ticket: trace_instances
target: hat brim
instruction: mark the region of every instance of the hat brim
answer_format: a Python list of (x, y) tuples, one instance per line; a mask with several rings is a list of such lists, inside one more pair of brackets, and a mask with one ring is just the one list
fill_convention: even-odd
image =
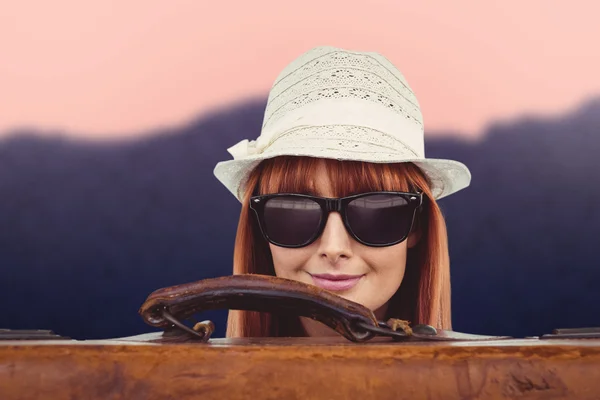
[[(391, 156), (376, 162), (381, 163), (396, 163), (411, 162), (418, 166), (430, 180), (433, 197), (438, 200), (455, 193), (469, 186), (471, 179), (471, 174), (467, 166), (460, 162), (454, 160), (444, 159), (418, 158), (395, 158)], [(286, 153), (263, 153), (236, 160), (222, 161), (216, 164), (213, 173), (220, 182), (241, 202), (243, 193), (241, 192), (251, 171), (263, 160), (285, 155), (290, 156), (307, 156), (311, 157), (370, 162), (375, 162), (367, 157), (350, 157), (346, 155), (337, 157), (333, 154), (325, 156), (308, 152), (304, 154), (300, 153), (292, 154)]]

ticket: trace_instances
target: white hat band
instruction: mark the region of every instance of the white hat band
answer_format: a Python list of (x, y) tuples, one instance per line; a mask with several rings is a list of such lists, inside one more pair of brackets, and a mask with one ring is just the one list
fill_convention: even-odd
[(416, 157), (424, 157), (424, 151), (423, 132), (421, 126), (407, 117), (387, 109), (382, 105), (357, 99), (343, 98), (345, 99), (324, 99), (291, 111), (281, 118), (264, 128), (257, 142), (257, 149), (261, 152), (285, 133), (295, 129), (310, 126), (350, 125), (370, 128), (393, 138), (404, 144), (398, 148), (408, 147)]

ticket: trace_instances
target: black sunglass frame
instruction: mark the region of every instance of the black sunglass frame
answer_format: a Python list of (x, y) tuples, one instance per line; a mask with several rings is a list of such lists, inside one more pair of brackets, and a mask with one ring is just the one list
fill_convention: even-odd
[[(340, 212), (345, 227), (350, 236), (362, 244), (371, 247), (388, 247), (402, 242), (406, 240), (413, 228), (416, 214), (423, 204), (423, 192), (378, 191), (356, 194), (339, 198), (331, 198), (295, 193), (278, 193), (259, 195), (255, 195), (251, 197), (249, 207), (253, 210), (258, 222), (259, 228), (264, 238), (269, 242), (277, 246), (289, 248), (300, 248), (308, 246), (321, 236), (326, 225), (330, 211)], [(355, 234), (348, 220), (346, 211), (349, 203), (354, 200), (363, 197), (381, 194), (397, 195), (407, 200), (407, 206), (412, 207), (412, 213), (410, 226), (405, 235), (400, 239), (392, 242), (376, 244), (365, 242)], [(304, 243), (296, 245), (291, 245), (279, 243), (268, 236), (266, 229), (266, 224), (264, 218), (264, 208), (269, 199), (280, 197), (290, 197), (309, 198), (321, 207), (321, 218), (318, 227), (312, 237)]]

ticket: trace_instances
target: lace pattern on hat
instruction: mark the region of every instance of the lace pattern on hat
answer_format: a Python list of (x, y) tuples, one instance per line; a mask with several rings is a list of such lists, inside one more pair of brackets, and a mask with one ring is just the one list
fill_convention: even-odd
[(334, 87), (330, 88), (323, 88), (299, 95), (291, 101), (281, 105), (281, 107), (273, 111), (269, 119), (265, 122), (266, 124), (275, 122), (282, 116), (291, 111), (298, 108), (322, 99), (343, 98), (356, 98), (367, 101), (378, 103), (410, 120), (422, 128), (422, 122), (418, 119), (412, 116), (415, 114), (407, 112), (396, 102), (388, 97), (367, 89), (351, 87)]
[[(392, 72), (383, 63), (390, 63), (380, 56), (377, 60), (372, 56), (348, 53), (333, 52), (311, 60), (293, 70), (289, 68), (282, 73), (271, 90), (265, 113), (266, 118), (263, 122), (263, 127), (275, 121), (286, 112), (323, 98), (334, 98), (353, 97), (368, 101), (379, 102), (394, 111), (411, 119), (417, 124), (422, 125), (422, 117), (416, 97), (399, 71)], [(403, 90), (397, 90), (389, 83), (394, 81), (399, 82)], [(343, 61), (343, 67), (339, 64)]]

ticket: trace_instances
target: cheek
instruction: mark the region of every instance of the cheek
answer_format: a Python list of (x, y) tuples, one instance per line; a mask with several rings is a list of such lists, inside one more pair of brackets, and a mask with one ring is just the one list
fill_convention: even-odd
[(394, 246), (379, 248), (369, 248), (362, 253), (363, 258), (366, 260), (374, 273), (382, 275), (393, 274), (399, 272), (400, 266), (405, 266), (407, 251), (406, 242), (404, 242)]
[(403, 280), (406, 264), (406, 241), (398, 245), (385, 248), (370, 248), (363, 253), (363, 257), (370, 267), (368, 278), (365, 282), (363, 289), (359, 294), (360, 298), (357, 301), (373, 310), (375, 310), (386, 304), (399, 288)]
[(292, 249), (280, 247), (269, 244), (273, 260), (276, 276), (291, 279), (297, 279), (297, 277), (301, 272), (304, 266), (310, 257), (311, 253), (308, 248), (296, 249)]

